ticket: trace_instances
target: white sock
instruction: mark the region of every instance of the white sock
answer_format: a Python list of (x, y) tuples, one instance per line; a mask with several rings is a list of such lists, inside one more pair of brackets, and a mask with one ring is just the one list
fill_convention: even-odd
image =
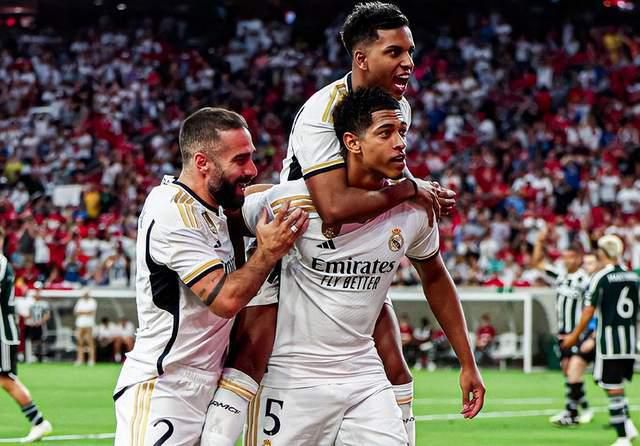
[(413, 381), (405, 384), (397, 385), (392, 386), (398, 405), (402, 412), (402, 417), (409, 441), (409, 446), (415, 446), (415, 420), (412, 409), (413, 395)]
[(258, 384), (249, 376), (239, 370), (231, 368), (225, 368), (219, 382), (218, 387), (208, 408), (201, 440), (201, 446), (234, 446), (244, 427), (249, 403), (253, 398), (258, 388)]

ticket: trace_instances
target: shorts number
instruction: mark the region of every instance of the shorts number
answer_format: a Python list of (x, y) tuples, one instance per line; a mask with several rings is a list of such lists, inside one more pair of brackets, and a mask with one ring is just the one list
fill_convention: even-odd
[(153, 446), (162, 446), (172, 435), (174, 431), (174, 427), (173, 425), (169, 420), (165, 419), (161, 419), (156, 422), (155, 422), (153, 426), (155, 427), (159, 424), (162, 423), (167, 425), (167, 432), (160, 438), (155, 442)]
[(274, 399), (268, 398), (266, 402), (266, 407), (265, 416), (272, 419), (274, 424), (273, 428), (271, 430), (263, 429), (263, 432), (267, 435), (271, 436), (275, 435), (280, 431), (281, 425), (280, 419), (277, 415), (272, 412), (272, 407), (274, 404), (278, 406), (282, 410), (284, 402), (280, 400), (276, 400)]
[(617, 312), (621, 318), (628, 319), (632, 317), (634, 308), (634, 304), (633, 300), (627, 297), (629, 292), (629, 288), (627, 285), (622, 291), (619, 297), (617, 305)]

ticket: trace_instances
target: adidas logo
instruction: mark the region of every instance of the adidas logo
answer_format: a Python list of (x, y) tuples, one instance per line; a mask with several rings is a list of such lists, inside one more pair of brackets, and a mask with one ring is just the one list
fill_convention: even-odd
[(317, 247), (325, 249), (336, 249), (336, 247), (333, 241), (334, 240), (329, 240), (317, 245)]

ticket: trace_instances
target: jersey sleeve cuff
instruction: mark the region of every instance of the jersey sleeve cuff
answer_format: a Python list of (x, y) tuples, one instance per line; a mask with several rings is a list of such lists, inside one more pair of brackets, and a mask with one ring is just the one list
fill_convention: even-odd
[(218, 259), (212, 259), (202, 264), (196, 268), (182, 279), (186, 286), (191, 287), (200, 280), (211, 272), (224, 266), (222, 260)]
[(343, 159), (336, 159), (321, 163), (320, 163), (303, 170), (303, 178), (306, 180), (310, 178), (315, 175), (330, 171), (335, 169), (344, 167), (345, 163)]
[(411, 261), (422, 262), (428, 261), (436, 257), (440, 252), (439, 248), (433, 252), (425, 256), (417, 257), (415, 256), (411, 256), (407, 255), (407, 256)]

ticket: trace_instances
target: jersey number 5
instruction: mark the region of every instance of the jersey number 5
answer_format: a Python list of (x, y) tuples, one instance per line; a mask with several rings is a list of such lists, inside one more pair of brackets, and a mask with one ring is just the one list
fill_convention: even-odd
[(280, 430), (281, 424), (279, 417), (273, 412), (273, 405), (279, 406), (280, 410), (282, 410), (284, 402), (280, 400), (277, 400), (269, 398), (266, 403), (265, 417), (271, 418), (274, 424), (272, 429), (268, 430), (264, 427), (263, 432), (267, 435), (272, 436), (277, 434)]
[(634, 304), (633, 300), (627, 297), (629, 292), (629, 288), (627, 285), (620, 294), (616, 308), (618, 313), (621, 318), (628, 319), (632, 317), (634, 309)]

